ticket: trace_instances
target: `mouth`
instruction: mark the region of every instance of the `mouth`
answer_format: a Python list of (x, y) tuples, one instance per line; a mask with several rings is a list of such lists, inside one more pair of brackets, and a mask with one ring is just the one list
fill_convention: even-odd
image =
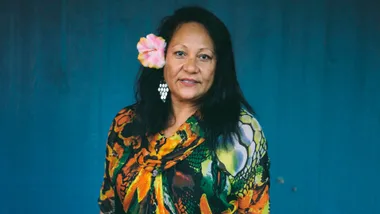
[(179, 79), (180, 82), (188, 84), (196, 84), (201, 82), (193, 79), (185, 78), (183, 79)]

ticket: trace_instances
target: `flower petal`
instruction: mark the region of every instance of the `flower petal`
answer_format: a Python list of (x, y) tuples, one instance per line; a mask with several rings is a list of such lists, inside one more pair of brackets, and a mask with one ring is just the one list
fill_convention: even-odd
[(165, 59), (164, 52), (166, 47), (166, 43), (164, 39), (160, 37), (158, 37), (153, 34), (149, 34), (144, 38), (140, 38), (140, 40), (137, 45), (137, 48), (139, 52), (138, 59), (144, 67), (155, 68), (157, 69), (162, 68), (165, 64)]

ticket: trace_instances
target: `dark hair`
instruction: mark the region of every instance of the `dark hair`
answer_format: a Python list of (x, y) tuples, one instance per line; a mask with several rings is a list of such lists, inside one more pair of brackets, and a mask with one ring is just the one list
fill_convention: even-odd
[[(227, 137), (234, 133), (238, 134), (238, 122), (242, 105), (250, 112), (254, 113), (252, 108), (244, 97), (237, 80), (232, 44), (230, 34), (223, 22), (212, 13), (203, 8), (196, 6), (188, 6), (176, 10), (173, 15), (164, 18), (159, 26), (157, 34), (165, 39), (168, 45), (177, 29), (184, 23), (195, 22), (203, 25), (208, 32), (213, 41), (217, 60), (216, 65), (216, 69), (213, 84), (208, 91), (199, 102), (200, 112), (202, 115), (202, 126), (206, 134), (206, 138), (212, 147), (216, 147), (217, 137)], [(136, 112), (138, 120), (144, 133), (154, 134), (167, 128), (169, 119), (172, 113), (170, 95), (170, 91), (165, 103), (161, 101), (159, 93), (157, 89), (160, 82), (163, 78), (163, 69), (158, 70), (142, 67), (141, 66), (136, 87)]]

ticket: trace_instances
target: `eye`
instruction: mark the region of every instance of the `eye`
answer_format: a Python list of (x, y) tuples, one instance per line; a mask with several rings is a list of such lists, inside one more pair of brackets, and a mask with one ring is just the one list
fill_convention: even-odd
[(206, 54), (202, 54), (199, 56), (202, 61), (205, 61), (213, 59), (212, 58), (212, 57)]
[(181, 57), (185, 56), (185, 52), (183, 51), (178, 51), (174, 52), (175, 56), (180, 57)]

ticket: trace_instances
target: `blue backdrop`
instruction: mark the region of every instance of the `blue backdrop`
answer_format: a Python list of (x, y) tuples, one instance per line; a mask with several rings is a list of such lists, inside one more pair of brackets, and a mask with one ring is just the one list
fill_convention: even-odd
[(232, 34), (240, 83), (248, 99), (257, 111), (269, 142), (269, 148), (272, 161), (272, 183), (271, 192), (273, 214), (336, 214), (379, 213), (380, 172), (378, 151), (380, 151), (380, 24), (380, 1), (372, 0), (309, 0), (226, 1), (214, 0), (205, 1), (69, 0), (54, 1), (42, 0), (1, 0), (0, 7), (0, 162), (1, 171), (0, 214), (35, 213), (43, 214), (98, 213), (97, 198), (103, 174), (106, 135), (113, 116), (123, 107), (133, 103), (133, 85), (138, 67), (136, 44), (140, 37), (152, 32), (162, 17), (173, 12), (174, 8), (191, 3), (198, 3), (213, 11), (226, 23)]

